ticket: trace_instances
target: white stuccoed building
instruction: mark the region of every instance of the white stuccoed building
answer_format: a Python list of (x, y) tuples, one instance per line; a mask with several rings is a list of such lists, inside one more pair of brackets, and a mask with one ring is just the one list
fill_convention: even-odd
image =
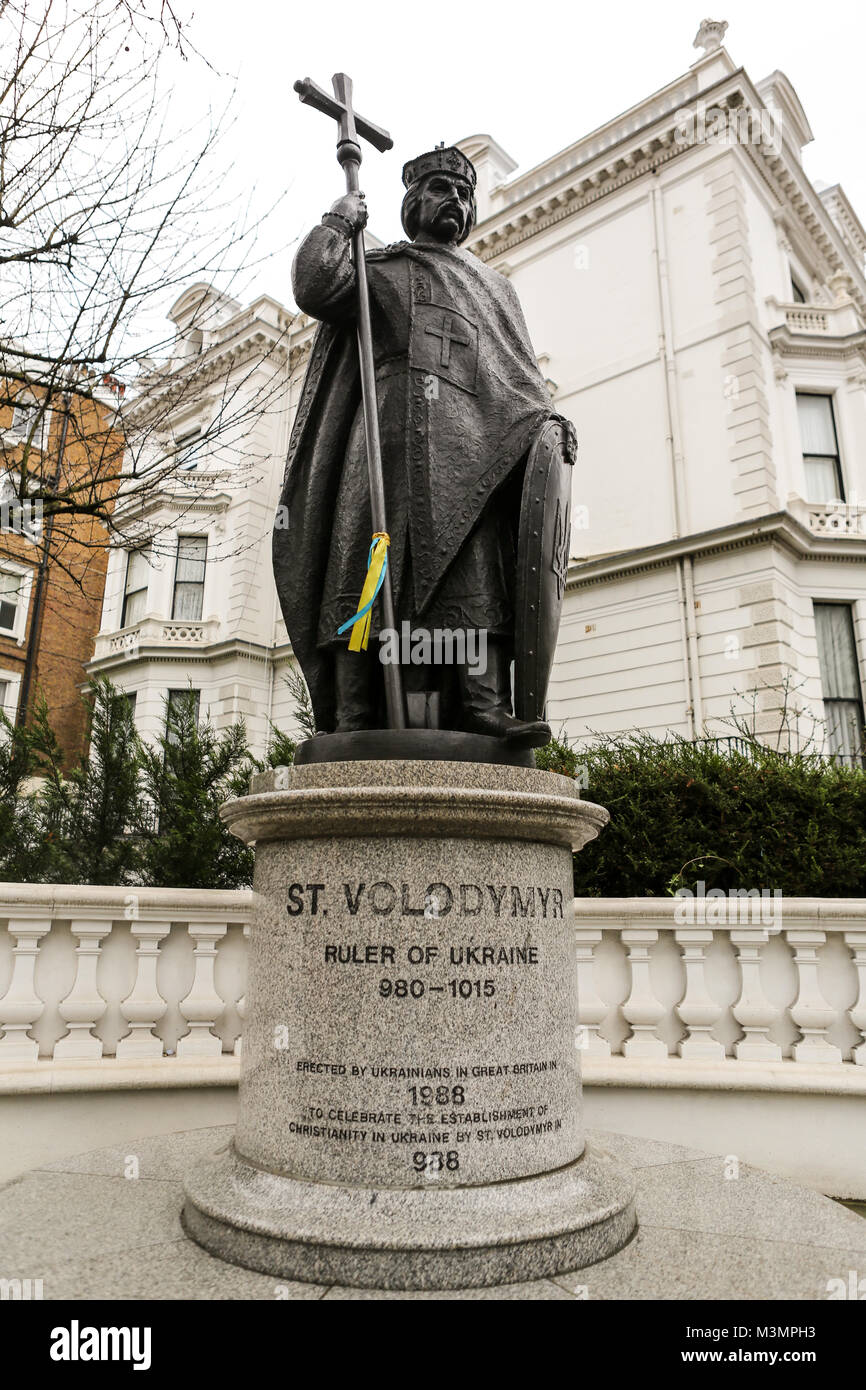
[[(576, 423), (580, 447), (575, 473), (571, 564), (549, 701), (550, 722), (574, 739), (635, 728), (692, 738), (730, 732), (722, 722), (758, 686), (758, 730), (777, 728), (778, 687), (789, 677), (810, 716), (827, 723), (826, 751), (858, 753), (866, 653), (866, 234), (840, 186), (816, 187), (805, 174), (800, 153), (813, 136), (796, 92), (780, 71), (755, 84), (720, 45), (726, 25), (704, 22), (695, 42), (702, 56), (675, 82), (523, 175), (490, 135), (459, 142), (478, 169), (478, 224), (466, 246), (513, 281), (556, 406)], [(199, 285), (182, 296), (171, 313), (178, 331), (174, 366), (201, 379), (180, 413), (164, 407), (165, 428), (179, 447), (206, 426), (228, 379), (269, 400), (248, 432), (220, 445), (222, 472), (205, 448), (192, 460), (195, 486), (159, 503), (178, 522), (149, 564), (118, 549), (109, 568), (102, 628), (92, 665), (136, 697), (136, 719), (144, 735), (157, 733), (167, 691), (193, 686), (219, 726), (245, 714), (254, 748), (263, 749), (270, 720), (291, 730), (294, 712), (283, 677), (291, 659), (270, 572), (270, 534), (288, 436), (315, 325), (264, 297), (245, 310)], [(148, 391), (153, 402), (164, 399), (167, 377), (156, 374)]]
[(107, 574), (102, 622), (89, 672), (106, 675), (135, 701), (135, 722), (143, 737), (155, 739), (165, 726), (166, 700), (191, 688), (218, 729), (245, 717), (251, 746), (261, 752), (267, 745), (271, 720), (284, 725), (289, 715), (280, 671), (292, 662), (271, 573), (271, 533), (289, 435), (293, 386), (301, 376), (313, 329), (299, 330), (299, 317), (263, 295), (245, 309), (203, 284), (187, 289), (170, 310), (177, 334), (170, 362), (141, 381), (133, 412), (153, 411), (158, 426), (148, 429), (144, 458), (135, 462), (146, 478), (148, 465), (158, 470), (160, 457), (175, 452), (182, 460), (172, 485), (145, 493), (127, 509), (124, 534), (133, 533), (133, 544), (113, 546)]

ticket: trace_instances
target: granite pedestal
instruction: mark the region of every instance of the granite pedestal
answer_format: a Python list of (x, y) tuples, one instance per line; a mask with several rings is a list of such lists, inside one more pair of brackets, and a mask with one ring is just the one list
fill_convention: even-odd
[[(55, 1160), (0, 1187), (0, 1265), (10, 1276), (41, 1277), (44, 1300), (149, 1300), (368, 1301), (570, 1301), (667, 1300), (820, 1301), (858, 1296), (850, 1288), (866, 1271), (866, 1220), (818, 1193), (742, 1163), (734, 1182), (724, 1151), (714, 1154), (610, 1132), (589, 1131), (589, 1143), (635, 1171), (638, 1225), (635, 1237), (613, 1256), (584, 1269), (547, 1278), (457, 1290), (388, 1291), (281, 1279), (212, 1257), (185, 1236), (178, 1219), (183, 1199), (181, 1180), (194, 1163), (230, 1144), (234, 1130), (227, 1126), (130, 1139), (99, 1150)], [(600, 1321), (586, 1306), (575, 1325), (578, 1332), (597, 1335)], [(139, 1181), (128, 1180), (129, 1154), (139, 1159)], [(781, 1310), (776, 1323), (795, 1322)], [(619, 1324), (635, 1325), (627, 1313)]]
[(237, 1264), (293, 1279), (361, 1287), (447, 1289), (540, 1278), (602, 1260), (625, 1244), (634, 1229), (633, 1185), (627, 1170), (585, 1146), (581, 1108), (571, 858), (608, 820), (605, 810), (581, 800), (573, 780), (524, 767), (420, 761), (312, 763), (276, 771), (252, 795), (227, 804), (223, 815), (233, 832), (256, 847), (255, 892), (237, 1130), (231, 1147), (194, 1170), (186, 1180), (185, 1228), (205, 1249)]

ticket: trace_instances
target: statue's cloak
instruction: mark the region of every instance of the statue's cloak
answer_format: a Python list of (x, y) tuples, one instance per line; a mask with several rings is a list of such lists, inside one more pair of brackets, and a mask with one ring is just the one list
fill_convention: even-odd
[[(421, 617), (491, 498), (521, 463), (554, 409), (531, 344), (517, 297), (509, 281), (465, 251), (400, 243), (367, 255), (377, 377), (381, 377), (380, 420), (392, 542), (391, 567), (399, 593), (404, 550), (411, 550), (411, 599), (398, 604), (397, 613)], [(309, 687), (318, 729), (328, 731), (334, 724), (333, 652), (322, 643), (319, 622), (333, 539), (342, 535), (335, 517), (344, 467), (359, 468), (359, 458), (347, 457), (351, 437), (357, 439), (361, 395), (354, 316), (354, 285), (347, 280), (345, 240), (339, 232), (317, 227), (299, 252), (295, 268), (295, 293), (301, 308), (324, 319), (316, 333), (291, 437), (283, 489), (273, 537), (274, 572), (287, 631)], [(355, 599), (361, 593), (363, 567), (350, 580)]]

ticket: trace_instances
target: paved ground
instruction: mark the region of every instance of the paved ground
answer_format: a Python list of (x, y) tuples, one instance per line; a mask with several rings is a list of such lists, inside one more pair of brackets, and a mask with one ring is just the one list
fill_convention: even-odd
[(43, 1278), (44, 1299), (326, 1299), (661, 1300), (725, 1298), (827, 1300), (829, 1280), (842, 1280), (847, 1288), (866, 1275), (866, 1220), (823, 1196), (743, 1165), (736, 1179), (726, 1178), (724, 1160), (681, 1147), (601, 1132), (590, 1134), (590, 1142), (631, 1166), (636, 1172), (639, 1231), (625, 1249), (601, 1264), (550, 1280), (449, 1293), (397, 1293), (285, 1282), (215, 1260), (186, 1238), (179, 1223), (183, 1175), (194, 1162), (223, 1145), (233, 1132), (226, 1126), (145, 1139), (121, 1149), (96, 1150), (28, 1173), (0, 1189), (0, 1273), (7, 1278)]

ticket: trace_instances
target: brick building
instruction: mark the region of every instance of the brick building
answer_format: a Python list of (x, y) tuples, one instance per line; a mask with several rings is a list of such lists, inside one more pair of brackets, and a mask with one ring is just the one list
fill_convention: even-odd
[(107, 561), (107, 531), (95, 517), (62, 511), (54, 516), (19, 496), (22, 470), (27, 480), (26, 493), (42, 488), (64, 497), (72, 488), (81, 507), (113, 495), (122, 437), (112, 427), (114, 408), (112, 392), (58, 394), (46, 400), (45, 391), (25, 388), (4, 393), (7, 403), (0, 405), (0, 707), (13, 722), (25, 723), (41, 693), (46, 697), (51, 721), (67, 759), (74, 760), (84, 747), (85, 715), (80, 692), (87, 679), (84, 664), (91, 655), (100, 618)]

